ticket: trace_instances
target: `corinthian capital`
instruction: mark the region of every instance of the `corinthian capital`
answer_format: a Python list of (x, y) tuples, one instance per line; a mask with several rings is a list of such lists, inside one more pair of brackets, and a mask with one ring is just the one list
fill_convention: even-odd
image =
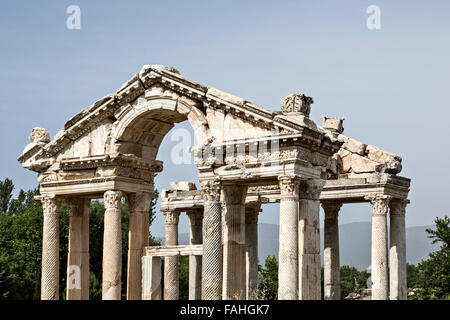
[(118, 191), (106, 191), (104, 194), (104, 203), (105, 209), (119, 209), (121, 208), (121, 204), (122, 192)]
[(201, 182), (201, 188), (204, 201), (206, 202), (210, 201), (211, 202), (219, 202), (220, 200), (220, 191), (221, 187), (220, 182), (216, 181), (204, 181), (206, 182)]
[(138, 212), (145, 213), (149, 211), (152, 199), (153, 199), (152, 194), (148, 193), (134, 193), (127, 196), (129, 205), (130, 213), (133, 213)]
[(278, 179), (280, 188), (281, 196), (298, 196), (299, 194), (299, 185), (300, 181), (298, 177), (292, 176), (279, 176)]
[(180, 213), (179, 211), (171, 210), (165, 210), (164, 213), (164, 221), (165, 225), (178, 225), (179, 221), (179, 217)]
[(409, 202), (409, 200), (403, 199), (394, 199), (393, 201), (392, 199), (389, 205), (390, 207), (390, 214), (393, 215), (405, 215), (406, 211), (406, 206)]
[(307, 179), (309, 180), (305, 180), (301, 181), (300, 186), (300, 198), (302, 199), (315, 200), (319, 200), (323, 187), (325, 183), (325, 180), (321, 179)]
[(365, 197), (365, 199), (370, 201), (372, 205), (372, 216), (387, 215), (388, 210), (389, 208), (389, 204), (391, 197), (386, 195), (379, 195), (375, 194), (373, 195), (369, 195)]
[(62, 199), (58, 198), (54, 197), (56, 196), (42, 196), (41, 199), (43, 210), (44, 215), (55, 215), (59, 214), (60, 207)]
[(68, 206), (69, 212), (69, 216), (72, 217), (78, 217), (83, 215), (83, 210), (84, 200), (82, 199), (68, 199), (66, 202)]
[(189, 218), (191, 226), (202, 226), (203, 216), (203, 210), (199, 209), (192, 209), (190, 210), (186, 210), (186, 213)]
[(339, 214), (340, 208), (342, 207), (342, 203), (333, 201), (323, 201), (321, 204), (324, 210), (325, 215), (325, 219), (337, 219)]

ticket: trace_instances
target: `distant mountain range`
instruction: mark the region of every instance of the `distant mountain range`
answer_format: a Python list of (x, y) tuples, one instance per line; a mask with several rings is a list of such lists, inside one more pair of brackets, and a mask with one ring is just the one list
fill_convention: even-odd
[[(371, 244), (371, 223), (367, 222), (357, 222), (340, 225), (339, 231), (340, 237), (340, 261), (341, 265), (346, 265), (353, 266), (360, 270), (363, 270), (370, 266)], [(408, 263), (416, 264), (422, 260), (427, 258), (430, 252), (439, 249), (439, 245), (431, 243), (431, 240), (427, 238), (427, 234), (424, 229), (433, 228), (433, 226), (419, 226), (406, 228), (407, 256)], [(267, 256), (275, 255), (278, 258), (278, 241), (279, 225), (260, 223), (258, 227), (258, 249), (259, 263), (264, 265), (264, 261)], [(188, 244), (190, 236), (186, 233), (182, 233), (179, 236), (179, 244)], [(322, 254), (322, 264), (323, 262), (323, 228), (320, 231), (321, 236)]]

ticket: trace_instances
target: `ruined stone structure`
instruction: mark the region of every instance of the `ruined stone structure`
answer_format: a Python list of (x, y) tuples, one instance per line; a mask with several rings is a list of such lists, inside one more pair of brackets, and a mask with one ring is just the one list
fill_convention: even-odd
[[(70, 210), (70, 239), (68, 255), (68, 273), (79, 277), (79, 285), (67, 284), (67, 299), (89, 299), (89, 199), (103, 198), (105, 205), (102, 290), (104, 299), (120, 299), (121, 283), (121, 206), (123, 197), (127, 197), (130, 207), (127, 292), (127, 299), (179, 299), (178, 256), (189, 255), (189, 299), (255, 299), (257, 289), (257, 223), (262, 204), (280, 202), (279, 267), (279, 299), (321, 299), (319, 216), (320, 204), (325, 212), (325, 280), (325, 299), (340, 299), (338, 217), (341, 206), (348, 203), (367, 202), (372, 203), (372, 299), (406, 299), (405, 213), (410, 180), (397, 175), (401, 170), (401, 158), (376, 147), (364, 144), (343, 134), (343, 118), (324, 118), (321, 127), (308, 118), (313, 99), (302, 94), (291, 94), (281, 102), (281, 111), (273, 112), (219, 90), (184, 79), (175, 68), (148, 64), (116, 92), (99, 100), (70, 119), (51, 141), (46, 129), (34, 128), (30, 137), (31, 142), (18, 159), (24, 167), (37, 172), (44, 211), (42, 271), (42, 299), (59, 299), (59, 210), (62, 202), (67, 202)], [(172, 189), (161, 192), (165, 226), (165, 247), (148, 247), (149, 231), (148, 211), (154, 194), (154, 174), (163, 170), (163, 163), (157, 160), (158, 149), (164, 137), (176, 123), (189, 120), (198, 144), (191, 148), (198, 169), (199, 189), (192, 183), (184, 182), (172, 183)], [(190, 225), (190, 245), (178, 245), (179, 214), (188, 214)], [(388, 216), (390, 220), (390, 233), (387, 229)], [(165, 265), (163, 274), (161, 270), (163, 257)]]

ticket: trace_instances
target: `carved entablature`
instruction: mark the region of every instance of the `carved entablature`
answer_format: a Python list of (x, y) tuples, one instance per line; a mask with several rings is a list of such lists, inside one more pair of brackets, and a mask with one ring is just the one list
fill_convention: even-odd
[(281, 111), (284, 113), (299, 113), (305, 116), (305, 117), (309, 117), (310, 111), (310, 106), (313, 102), (313, 98), (307, 96), (302, 93), (298, 94), (291, 94), (284, 98), (281, 104)]
[(318, 145), (317, 139), (309, 139), (301, 135), (290, 135), (286, 136), (273, 137), (269, 139), (252, 139), (241, 141), (237, 141), (233, 143), (229, 142), (221, 144), (213, 144), (203, 147), (197, 146), (190, 149), (193, 155), (195, 164), (199, 167), (206, 167), (211, 166), (216, 167), (224, 165), (240, 165), (244, 164), (257, 165), (267, 165), (271, 163), (290, 163), (299, 162), (306, 166), (315, 166), (326, 167), (330, 156), (339, 149), (339, 145)]

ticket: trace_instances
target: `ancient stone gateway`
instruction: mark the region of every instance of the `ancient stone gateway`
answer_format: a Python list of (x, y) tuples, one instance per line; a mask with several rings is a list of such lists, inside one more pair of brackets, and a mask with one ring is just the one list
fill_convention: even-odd
[[(127, 196), (130, 207), (127, 292), (127, 299), (178, 299), (178, 255), (189, 255), (189, 299), (255, 299), (257, 286), (257, 229), (258, 215), (264, 203), (280, 202), (279, 273), (278, 299), (321, 299), (319, 216), (320, 204), (324, 209), (325, 255), (325, 299), (340, 299), (338, 213), (343, 203), (370, 202), (372, 206), (372, 299), (406, 299), (405, 211), (410, 180), (397, 175), (401, 170), (401, 157), (343, 135), (342, 118), (324, 118), (321, 127), (308, 118), (313, 99), (301, 94), (291, 94), (281, 102), (281, 111), (273, 112), (219, 90), (201, 85), (184, 78), (174, 68), (156, 65), (146, 66), (115, 93), (99, 100), (70, 119), (51, 141), (46, 129), (34, 128), (30, 137), (31, 142), (18, 159), (24, 167), (37, 172), (44, 212), (42, 271), (42, 299), (59, 299), (59, 210), (62, 202), (68, 202), (70, 213), (68, 272), (80, 271), (80, 286), (68, 286), (67, 299), (89, 299), (89, 199), (103, 198), (105, 205), (103, 256), (103, 299), (120, 299), (121, 281), (121, 198)], [(199, 144), (191, 148), (198, 170), (200, 189), (190, 182), (172, 183), (173, 190), (162, 191), (162, 208), (166, 226), (164, 247), (148, 247), (149, 225), (147, 212), (154, 194), (153, 175), (162, 170), (164, 164), (156, 159), (159, 146), (165, 135), (175, 124), (186, 120), (190, 121)], [(189, 246), (178, 246), (178, 220), (183, 211), (189, 216), (191, 233)], [(165, 272), (161, 275), (161, 256), (165, 259)], [(390, 233), (387, 229), (388, 212), (390, 219)]]

